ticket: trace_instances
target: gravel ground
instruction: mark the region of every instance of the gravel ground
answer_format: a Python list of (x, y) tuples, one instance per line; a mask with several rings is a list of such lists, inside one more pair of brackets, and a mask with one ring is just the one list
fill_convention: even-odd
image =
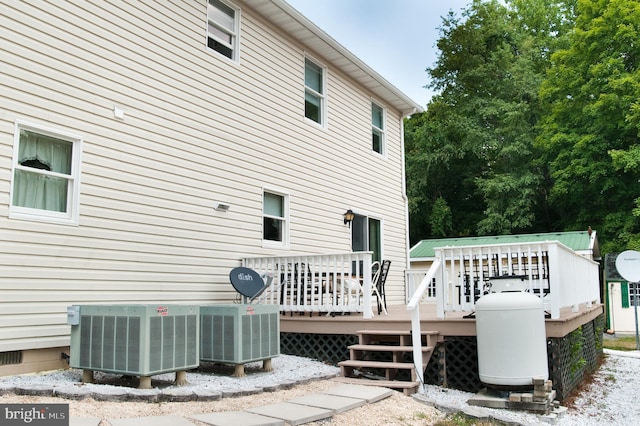
[[(339, 368), (305, 358), (282, 355), (273, 360), (274, 372), (260, 372), (261, 363), (251, 363), (246, 366), (247, 377), (231, 378), (232, 368), (211, 365), (187, 374), (189, 384), (179, 389), (218, 392), (223, 392), (225, 396), (216, 401), (164, 402), (160, 403), (138, 402), (97, 401), (92, 398), (77, 400), (9, 394), (0, 395), (0, 403), (69, 403), (71, 417), (121, 418), (164, 415), (181, 415), (186, 417), (195, 414), (244, 409), (288, 400), (311, 393), (316, 393), (337, 385), (330, 378), (338, 374)], [(569, 411), (555, 423), (560, 426), (600, 426), (606, 423), (617, 426), (640, 425), (640, 406), (636, 403), (640, 395), (640, 355), (637, 351), (629, 352), (606, 351), (605, 361), (592, 380), (569, 405)], [(433, 424), (445, 415), (430, 405), (462, 410), (468, 408), (466, 402), (474, 394), (427, 385), (425, 395), (419, 399), (397, 393), (385, 400), (337, 415), (330, 421), (316, 422), (308, 425), (405, 425), (409, 426)], [(102, 391), (121, 388), (121, 379), (114, 375), (96, 374), (96, 379), (101, 384), (80, 384), (81, 371), (72, 369), (61, 371), (6, 377), (0, 377), (0, 388), (10, 386), (53, 386), (58, 388), (81, 386), (89, 390)], [(492, 417), (524, 425), (541, 424), (541, 418), (530, 413), (482, 408)], [(152, 385), (160, 389), (172, 389), (173, 374), (153, 376)]]
[[(638, 351), (625, 352), (605, 350), (605, 359), (600, 369), (596, 372), (591, 380), (568, 405), (568, 412), (558, 419), (556, 425), (561, 426), (601, 426), (606, 424), (618, 426), (637, 426), (640, 422), (640, 406), (637, 402), (640, 397), (640, 355)], [(468, 408), (466, 401), (471, 398), (473, 394), (459, 391), (428, 386), (425, 394), (425, 398), (448, 407)], [(525, 412), (491, 409), (485, 409), (495, 418), (504, 419), (524, 425), (534, 424), (543, 422), (540, 417)]]

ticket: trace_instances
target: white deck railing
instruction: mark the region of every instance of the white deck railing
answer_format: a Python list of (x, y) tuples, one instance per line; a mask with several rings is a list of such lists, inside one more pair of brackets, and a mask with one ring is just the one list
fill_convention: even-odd
[(372, 252), (353, 252), (340, 254), (279, 256), (250, 258), (242, 259), (242, 265), (257, 271), (260, 275), (273, 277), (271, 284), (258, 299), (258, 303), (279, 304), (281, 312), (340, 314), (351, 312), (362, 312), (365, 319), (373, 317), (371, 305), (372, 301), (371, 291), (372, 279), (371, 269), (372, 263)]
[[(590, 306), (594, 303), (600, 303), (599, 268), (598, 263), (580, 255), (557, 241), (539, 243), (437, 248), (435, 260), (426, 273), (422, 271), (408, 272), (407, 277), (411, 275), (413, 281), (418, 276), (423, 276), (421, 282), (411, 294), (407, 309), (411, 312), (414, 347), (414, 361), (417, 366), (422, 365), (420, 314), (420, 305), (424, 300), (433, 301), (432, 294), (435, 279), (435, 297), (437, 317), (444, 319), (447, 312), (459, 311), (474, 312), (476, 301), (491, 290), (489, 279), (493, 277), (515, 275), (523, 277), (527, 291), (542, 297), (545, 310), (549, 311), (551, 319), (560, 319), (560, 308), (571, 307), (574, 312), (578, 312), (580, 303)], [(423, 369), (418, 369), (418, 377), (423, 382)], [(411, 287), (407, 286), (407, 291), (411, 291), (416, 282), (412, 282)]]
[[(409, 269), (405, 271), (405, 282), (406, 288), (405, 293), (406, 303), (409, 303), (411, 297), (416, 291), (429, 271), (429, 269)], [(427, 302), (436, 303), (436, 282), (435, 278), (432, 278), (423, 295), (422, 302)]]

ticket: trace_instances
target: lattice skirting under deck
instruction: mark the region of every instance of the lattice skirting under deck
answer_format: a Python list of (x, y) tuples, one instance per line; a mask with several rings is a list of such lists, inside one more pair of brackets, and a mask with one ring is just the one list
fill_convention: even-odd
[[(557, 393), (560, 402), (570, 395), (584, 378), (585, 374), (596, 369), (602, 356), (602, 335), (604, 328), (604, 314), (561, 338), (547, 338), (547, 347), (549, 376)], [(477, 353), (477, 342), (475, 337), (463, 337), (447, 336), (443, 342), (438, 343), (425, 370), (425, 383), (471, 392), (476, 392), (485, 387), (479, 379)], [(315, 359), (335, 365), (340, 361), (349, 359), (348, 346), (358, 343), (358, 337), (353, 335), (334, 335), (295, 333), (281, 333), (281, 352)]]

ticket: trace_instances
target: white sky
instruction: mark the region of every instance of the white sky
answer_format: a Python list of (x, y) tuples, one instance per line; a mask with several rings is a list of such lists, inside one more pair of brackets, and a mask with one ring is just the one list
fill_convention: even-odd
[(461, 11), (472, 0), (286, 0), (286, 1), (346, 48), (421, 106), (425, 107), (433, 93), (423, 87), (430, 82), (425, 69), (434, 65), (437, 55), (436, 43), (439, 33), (437, 29), (442, 23), (441, 17), (446, 16), (451, 9), (460, 17)]

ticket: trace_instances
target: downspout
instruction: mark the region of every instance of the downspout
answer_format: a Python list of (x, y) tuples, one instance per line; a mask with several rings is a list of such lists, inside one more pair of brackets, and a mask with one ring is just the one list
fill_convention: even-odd
[[(408, 198), (406, 188), (406, 176), (405, 153), (404, 121), (405, 118), (414, 114), (418, 111), (415, 107), (409, 112), (403, 112), (400, 121), (401, 151), (402, 181), (402, 197), (404, 201), (405, 211), (405, 245), (406, 261), (405, 270), (410, 269), (410, 249), (409, 226), (409, 221)], [(409, 295), (405, 295), (405, 300), (408, 299)], [(405, 280), (405, 292), (406, 290), (406, 278)]]

